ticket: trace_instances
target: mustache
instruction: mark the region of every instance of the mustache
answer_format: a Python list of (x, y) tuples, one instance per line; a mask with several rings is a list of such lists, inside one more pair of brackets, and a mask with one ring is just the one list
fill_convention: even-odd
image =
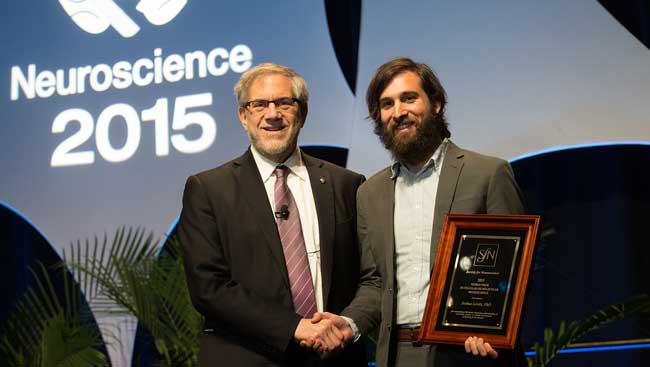
[[(444, 121), (438, 113), (431, 116), (428, 116), (419, 124), (415, 121), (406, 117), (402, 120), (387, 124), (380, 121), (375, 121), (375, 126), (374, 131), (386, 149), (390, 151), (392, 156), (399, 161), (404, 162), (416, 162), (420, 161), (430, 154), (431, 147), (437, 145), (441, 139), (438, 130), (439, 124), (444, 124)], [(414, 124), (417, 130), (414, 137), (399, 139), (396, 134), (397, 128), (408, 124)]]
[(398, 129), (405, 126), (410, 126), (415, 124), (416, 122), (413, 120), (408, 118), (404, 118), (399, 121), (394, 122), (394, 123), (387, 126), (387, 128), (393, 132)]

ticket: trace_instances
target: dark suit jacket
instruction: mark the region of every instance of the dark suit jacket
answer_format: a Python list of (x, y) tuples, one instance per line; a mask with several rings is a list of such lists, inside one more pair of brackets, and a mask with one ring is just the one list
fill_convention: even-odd
[[(196, 308), (205, 318), (205, 331), (201, 341), (199, 366), (286, 366), (329, 365), (319, 362), (314, 353), (305, 351), (293, 342), (293, 335), (300, 318), (294, 311), (284, 256), (272, 210), (252, 153), (248, 150), (244, 155), (219, 167), (189, 177), (186, 183), (178, 232), (183, 252), (190, 295)], [(321, 267), (325, 310), (338, 314), (354, 297), (359, 277), (359, 250), (356, 233), (356, 190), (363, 181), (363, 176), (304, 154), (303, 158), (310, 178), (319, 224)], [(329, 364), (364, 366), (365, 360), (362, 345), (353, 345)]]
[[(445, 213), (486, 214), (523, 214), (522, 197), (509, 164), (501, 159), (482, 155), (462, 149), (450, 142), (448, 146), (442, 166), (434, 209), (434, 218), (431, 244), (430, 261), (432, 269)], [(373, 176), (360, 187), (357, 200), (358, 232), (362, 248), (362, 272), (365, 274), (377, 269), (381, 276), (381, 296), (376, 296), (374, 304), (381, 304), (381, 322), (376, 356), (377, 366), (383, 367), (390, 365), (389, 352), (395, 344), (395, 338), (390, 338), (394, 332), (396, 291), (395, 286), (394, 199), (395, 180), (391, 178), (391, 168), (386, 168)], [(442, 353), (437, 357), (440, 366), (447, 366), (451, 364), (468, 365), (467, 361), (455, 359), (454, 355), (464, 359), (466, 353), (451, 349), (448, 353)], [(356, 322), (356, 317), (362, 317), (366, 312), (363, 305), (373, 304), (371, 300), (365, 300), (358, 307), (355, 300), (346, 311)], [(438, 346), (439, 351), (449, 349), (445, 346)], [(372, 283), (361, 282), (362, 287)], [(369, 288), (366, 293), (373, 293)]]

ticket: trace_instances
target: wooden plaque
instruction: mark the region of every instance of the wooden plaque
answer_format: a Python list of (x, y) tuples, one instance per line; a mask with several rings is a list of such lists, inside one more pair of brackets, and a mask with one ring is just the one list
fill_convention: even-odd
[(515, 346), (540, 220), (539, 216), (524, 215), (446, 214), (438, 247), (419, 339), (423, 343), (463, 344), (468, 336), (480, 336), (493, 347), (511, 349)]

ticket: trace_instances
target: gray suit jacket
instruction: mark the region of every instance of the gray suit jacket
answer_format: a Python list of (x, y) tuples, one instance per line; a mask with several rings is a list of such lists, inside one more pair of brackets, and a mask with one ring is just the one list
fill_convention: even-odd
[[(433, 265), (445, 213), (485, 214), (524, 214), (521, 193), (517, 185), (510, 165), (504, 160), (461, 149), (450, 142), (443, 163), (436, 198), (430, 256)], [(395, 321), (395, 303), (396, 291), (395, 286), (394, 199), (395, 180), (391, 179), (391, 169), (386, 168), (373, 176), (359, 188), (357, 196), (358, 235), (362, 248), (362, 273), (378, 272), (381, 277), (381, 296), (375, 292), (374, 305), (380, 305), (381, 319), (376, 357), (377, 366), (383, 367), (389, 365), (389, 353)], [(361, 305), (356, 300), (344, 311), (356, 321), (359, 313), (368, 312), (368, 299)], [(362, 281), (360, 287), (371, 287), (370, 283)], [(369, 310), (370, 314), (375, 315), (376, 310)], [(364, 331), (365, 321), (359, 327)], [(369, 295), (371, 290), (365, 290)]]

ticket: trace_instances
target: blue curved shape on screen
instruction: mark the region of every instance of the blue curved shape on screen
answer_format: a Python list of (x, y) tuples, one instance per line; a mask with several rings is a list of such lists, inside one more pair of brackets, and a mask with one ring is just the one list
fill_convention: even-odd
[(162, 247), (161, 245), (158, 249), (157, 255), (161, 255), (160, 254), (164, 249), (167, 242), (169, 238), (174, 232), (178, 224), (180, 217), (180, 215), (176, 217), (176, 218), (172, 223), (167, 231), (166, 231), (164, 239), (161, 241)]
[[(574, 348), (564, 349), (559, 352), (561, 354), (584, 353), (589, 352), (612, 351), (615, 350), (620, 350), (641, 349), (650, 348), (650, 343), (643, 344), (631, 344), (611, 346), (594, 347)], [(532, 356), (536, 355), (536, 352), (532, 351), (529, 351), (524, 354), (527, 356)]]
[(643, 6), (643, 2), (629, 1), (598, 0), (600, 4), (604, 8), (625, 28), (644, 45), (650, 49), (650, 34), (647, 27), (648, 20), (650, 20), (650, 14), (647, 1), (645, 7)]
[(300, 144), (300, 147), (318, 147), (335, 148), (340, 149), (349, 150), (349, 147), (341, 145), (331, 144)]
[(628, 145), (646, 145), (650, 146), (650, 141), (630, 141), (628, 142), (609, 142), (593, 143), (576, 145), (564, 146), (555, 147), (539, 151), (526, 154), (509, 160), (510, 163), (529, 158), (541, 155), (560, 151), (576, 149), (581, 149), (586, 148), (607, 146)]
[[(16, 267), (11, 269), (3, 269), (14, 287), (16, 292), (15, 296), (20, 297), (30, 286), (29, 282), (18, 274), (24, 273), (30, 273), (27, 269), (31, 268), (30, 264), (35, 260), (42, 262), (43, 264), (54, 263), (62, 261), (63, 257), (58, 250), (37, 226), (26, 216), (9, 204), (4, 201), (0, 200), (0, 210), (3, 216), (7, 214), (11, 219), (8, 220), (9, 231), (23, 234), (26, 242), (21, 245), (29, 247), (23, 249), (25, 253), (18, 257)], [(54, 286), (54, 291), (59, 299), (63, 300), (62, 280), (53, 277), (50, 286)], [(81, 307), (87, 308), (91, 315), (91, 320), (86, 320), (95, 325), (96, 330), (99, 332), (99, 328), (95, 317), (84, 294)], [(6, 305), (16, 300), (6, 298), (0, 302), (0, 308), (3, 314), (9, 310)], [(83, 292), (77, 280), (72, 277), (75, 286), (83, 295)], [(99, 348), (103, 353), (107, 353), (103, 346)], [(67, 273), (72, 276), (70, 269), (67, 269)], [(49, 272), (54, 269), (48, 269)], [(7, 249), (0, 249), (3, 251)]]
[(359, 42), (361, 15), (361, 0), (350, 0), (346, 2), (342, 2), (334, 0), (325, 0), (325, 10), (329, 33), (333, 48), (340, 68), (353, 95), (356, 95), (356, 87), (358, 66)]
[(60, 254), (56, 247), (52, 245), (52, 244), (44, 233), (40, 231), (40, 229), (34, 225), (32, 221), (15, 208), (4, 201), (0, 200), (0, 206), (3, 206), (12, 212), (24, 221), (32, 228), (47, 242), (50, 247), (57, 255), (62, 260), (61, 252)]
[(167, 232), (166, 231), (166, 236), (165, 240), (171, 236), (175, 229), (178, 224), (180, 217), (180, 215), (176, 217), (176, 218), (172, 223), (169, 228)]
[(315, 157), (343, 167), (347, 167), (348, 156), (349, 152), (349, 148), (343, 146), (320, 144), (315, 144), (311, 145), (300, 145), (303, 151), (310, 155)]

